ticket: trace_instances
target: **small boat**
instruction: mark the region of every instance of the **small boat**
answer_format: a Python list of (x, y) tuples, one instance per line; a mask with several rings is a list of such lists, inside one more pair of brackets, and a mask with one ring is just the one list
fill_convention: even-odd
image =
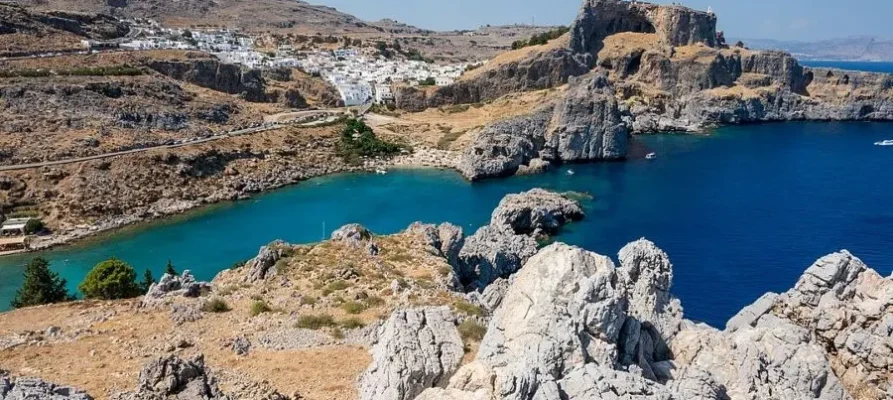
[(387, 174), (387, 171), (383, 169), (377, 169), (376, 172), (376, 174), (380, 175), (384, 175)]
[(655, 152), (651, 152), (646, 155), (646, 159), (652, 160), (657, 158), (657, 156)]
[(567, 175), (571, 176), (575, 174), (575, 171), (572, 169), (571, 169), (567, 171)]
[(893, 140), (885, 140), (881, 141), (874, 143), (877, 146), (893, 146)]

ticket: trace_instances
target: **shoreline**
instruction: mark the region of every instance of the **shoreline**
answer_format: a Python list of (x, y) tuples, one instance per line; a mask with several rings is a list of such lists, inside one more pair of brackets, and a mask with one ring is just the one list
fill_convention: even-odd
[(168, 199), (169, 203), (166, 207), (157, 208), (152, 210), (138, 210), (130, 215), (122, 216), (87, 226), (81, 226), (58, 233), (42, 237), (36, 237), (30, 248), (12, 253), (0, 253), (0, 258), (54, 250), (58, 248), (80, 244), (95, 239), (99, 240), (104, 235), (113, 235), (123, 230), (132, 229), (136, 230), (154, 223), (161, 223), (181, 217), (188, 218), (191, 213), (199, 214), (210, 211), (213, 207), (252, 199), (256, 195), (266, 194), (277, 190), (300, 184), (312, 179), (349, 173), (361, 173), (374, 174), (383, 169), (438, 169), (458, 171), (456, 165), (459, 156), (459, 152), (424, 148), (419, 148), (411, 154), (398, 156), (385, 160), (371, 160), (360, 166), (340, 168), (337, 170), (280, 184), (274, 184), (259, 191), (245, 194), (233, 199), (204, 199), (191, 201)]

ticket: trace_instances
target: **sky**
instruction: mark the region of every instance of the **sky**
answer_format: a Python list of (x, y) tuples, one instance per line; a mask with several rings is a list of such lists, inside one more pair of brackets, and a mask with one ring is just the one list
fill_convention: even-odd
[[(704, 10), (711, 6), (719, 17), (719, 29), (725, 31), (727, 37), (744, 38), (809, 41), (856, 36), (874, 36), (893, 39), (893, 23), (889, 20), (893, 14), (893, 0), (688, 0), (681, 3), (687, 6)], [(390, 18), (422, 28), (437, 30), (472, 29), (488, 24), (535, 23), (539, 25), (569, 25), (573, 20), (582, 1), (578, 0), (307, 0), (311, 3), (331, 6), (365, 20), (375, 21), (384, 18)], [(652, 2), (667, 4), (671, 1), (652, 0)]]

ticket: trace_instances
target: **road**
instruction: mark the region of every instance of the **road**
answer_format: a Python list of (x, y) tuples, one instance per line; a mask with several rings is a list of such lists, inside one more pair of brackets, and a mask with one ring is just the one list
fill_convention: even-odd
[(319, 114), (324, 115), (342, 114), (345, 110), (339, 109), (329, 109), (327, 110), (315, 110), (284, 113), (271, 116), (275, 122), (269, 122), (259, 127), (249, 128), (227, 132), (208, 137), (180, 143), (160, 145), (90, 156), (34, 163), (0, 166), (0, 171), (11, 171), (62, 165), (98, 160), (161, 149), (171, 149), (188, 146), (207, 143), (227, 138), (266, 131), (279, 129), (291, 122), (298, 119)]

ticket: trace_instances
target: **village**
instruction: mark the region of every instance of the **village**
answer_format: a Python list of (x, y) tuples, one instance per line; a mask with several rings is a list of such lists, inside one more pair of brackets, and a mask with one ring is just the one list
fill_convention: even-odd
[(201, 30), (167, 28), (150, 19), (127, 20), (134, 32), (128, 40), (119, 44), (119, 48), (131, 50), (155, 50), (159, 49), (198, 50), (210, 53), (227, 63), (238, 64), (253, 69), (297, 68), (308, 74), (322, 77), (338, 91), (345, 106), (351, 106), (369, 103), (384, 104), (394, 101), (393, 85), (426, 86), (443, 86), (451, 84), (463, 74), (470, 64), (441, 65), (418, 60), (411, 60), (401, 56), (384, 57), (375, 47), (349, 47), (332, 50), (320, 47), (310, 50), (296, 50), (290, 45), (281, 45), (274, 51), (260, 51), (254, 47), (254, 39), (236, 30), (224, 28)]

